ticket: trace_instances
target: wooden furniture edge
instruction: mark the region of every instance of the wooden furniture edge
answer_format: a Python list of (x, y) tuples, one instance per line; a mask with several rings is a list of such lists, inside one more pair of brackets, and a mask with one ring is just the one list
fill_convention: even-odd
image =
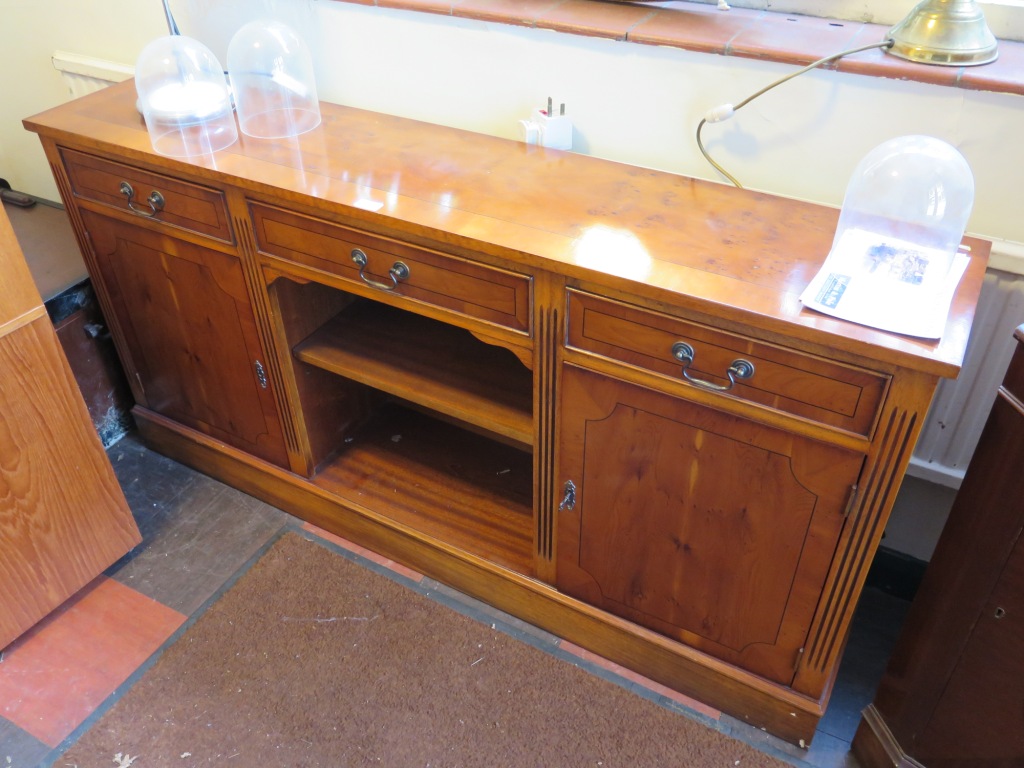
[(401, 564), (493, 606), (679, 692), (795, 744), (809, 745), (825, 709), (822, 703), (738, 669), (560, 593), (552, 587), (421, 536), (370, 511), (355, 509), (305, 479), (266, 463), (136, 405), (133, 414), (144, 442), (156, 451), (295, 515), (310, 523), (395, 560)]
[(862, 714), (862, 718), (851, 745), (851, 751), (865, 768), (925, 768), (925, 766), (906, 754), (873, 704), (869, 704)]

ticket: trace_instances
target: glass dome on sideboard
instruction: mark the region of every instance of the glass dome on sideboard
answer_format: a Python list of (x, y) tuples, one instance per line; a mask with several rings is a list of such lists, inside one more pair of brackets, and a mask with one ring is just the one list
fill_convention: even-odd
[(245, 135), (260, 138), (286, 138), (302, 134), (318, 127), (321, 119), (313, 66), (309, 49), (296, 32), (282, 22), (264, 19), (251, 22), (239, 29), (230, 40), (227, 56), (228, 69), (241, 130)]
[(908, 135), (886, 141), (868, 153), (860, 162), (852, 174), (846, 191), (832, 249), (867, 246), (867, 256), (880, 262), (892, 260), (894, 252), (914, 252), (917, 266), (905, 262), (901, 268), (921, 271), (921, 278), (943, 279), (962, 241), (973, 206), (975, 188), (973, 176), (967, 161), (954, 147), (944, 141), (924, 135)]
[(181, 157), (206, 155), (230, 146), (238, 139), (230, 90), (221, 64), (210, 50), (197, 40), (181, 35), (170, 35), (155, 39), (143, 49), (137, 60), (135, 77), (139, 109), (143, 114), (154, 150), (163, 155)]

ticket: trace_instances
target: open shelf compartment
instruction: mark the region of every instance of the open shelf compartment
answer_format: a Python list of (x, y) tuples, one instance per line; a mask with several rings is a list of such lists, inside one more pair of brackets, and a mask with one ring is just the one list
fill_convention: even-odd
[(362, 507), (372, 509), (397, 522), (470, 553), (529, 576), (534, 576), (532, 492), (532, 456), (522, 451), (436, 419), (398, 403), (387, 403), (375, 411), (372, 418), (348, 438), (335, 456), (321, 467), (313, 480), (317, 485)]
[(372, 301), (355, 301), (294, 348), (294, 354), (299, 360), (480, 428), (530, 450), (533, 443), (532, 374), (510, 350), (482, 342), (463, 329)]

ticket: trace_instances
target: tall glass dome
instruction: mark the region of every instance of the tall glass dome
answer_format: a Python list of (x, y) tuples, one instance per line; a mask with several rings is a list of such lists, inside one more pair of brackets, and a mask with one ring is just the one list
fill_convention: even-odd
[(199, 41), (179, 34), (154, 39), (141, 52), (137, 61), (135, 78), (139, 107), (143, 114), (154, 150), (163, 155), (180, 157), (205, 155), (226, 148), (238, 139), (230, 92), (223, 68), (213, 53)]
[(248, 23), (238, 30), (230, 41), (227, 56), (229, 74), (241, 129), (245, 135), (261, 138), (284, 138), (298, 135), (318, 127), (321, 117), (311, 56), (307, 46), (294, 30), (277, 20), (259, 20)]
[(954, 147), (939, 139), (921, 135), (907, 135), (887, 141), (867, 153), (851, 175), (837, 228), (833, 249), (854, 239), (877, 243), (910, 244), (921, 249), (928, 257), (943, 262), (932, 264), (929, 272), (939, 277), (945, 274), (961, 242), (972, 210), (975, 190), (974, 179), (967, 161)]

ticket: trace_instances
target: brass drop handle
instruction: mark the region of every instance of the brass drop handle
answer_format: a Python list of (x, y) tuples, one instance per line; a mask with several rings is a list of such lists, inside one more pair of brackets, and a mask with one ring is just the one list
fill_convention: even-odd
[(730, 390), (736, 383), (737, 379), (745, 380), (754, 376), (755, 368), (752, 363), (744, 359), (735, 359), (725, 373), (730, 383), (726, 385), (720, 385), (710, 381), (691, 376), (688, 370), (695, 357), (695, 351), (689, 343), (679, 341), (673, 345), (671, 351), (673, 356), (682, 363), (682, 374), (685, 379), (696, 386), (713, 391), (722, 392)]
[(396, 261), (389, 270), (388, 274), (391, 279), (391, 285), (368, 278), (363, 272), (368, 264), (368, 257), (360, 248), (352, 249), (351, 256), (352, 260), (359, 268), (359, 277), (365, 283), (373, 287), (383, 290), (391, 291), (395, 290), (400, 282), (409, 278), (410, 274), (409, 266), (400, 261)]
[(152, 190), (146, 201), (150, 208), (149, 212), (136, 206), (133, 199), (135, 193), (131, 184), (126, 181), (122, 181), (119, 188), (119, 192), (126, 197), (128, 208), (137, 214), (151, 218), (164, 209), (165, 200), (162, 194), (158, 191)]

